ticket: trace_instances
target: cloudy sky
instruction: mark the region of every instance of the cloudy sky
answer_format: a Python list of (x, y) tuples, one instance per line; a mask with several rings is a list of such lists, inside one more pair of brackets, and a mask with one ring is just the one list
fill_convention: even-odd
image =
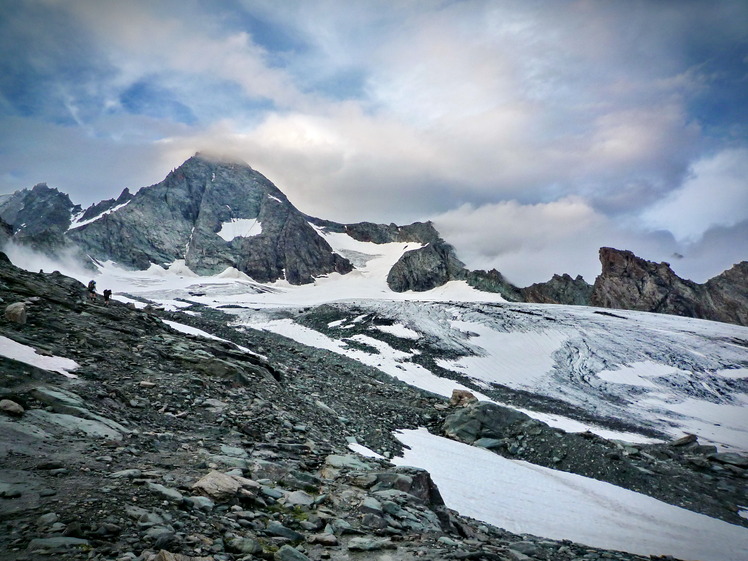
[(470, 268), (497, 268), (520, 286), (549, 279), (553, 272), (581, 274), (591, 283), (599, 272), (599, 246), (626, 248), (652, 261), (669, 261), (678, 274), (702, 282), (748, 256), (748, 2), (711, 0), (422, 0), (147, 0), (6, 0), (0, 3), (0, 194), (46, 182), (84, 206), (158, 181), (198, 150), (241, 158), (273, 181), (304, 212), (337, 221), (408, 222), (431, 219)]

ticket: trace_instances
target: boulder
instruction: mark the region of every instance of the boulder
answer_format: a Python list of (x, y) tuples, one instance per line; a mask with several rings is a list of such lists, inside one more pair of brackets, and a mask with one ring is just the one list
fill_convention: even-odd
[(5, 319), (12, 322), (17, 323), (21, 325), (25, 324), (27, 319), (27, 310), (26, 303), (22, 302), (17, 302), (7, 306), (5, 310)]
[(17, 403), (11, 400), (6, 399), (2, 399), (0, 402), (0, 412), (7, 414), (7, 415), (19, 417), (23, 415), (24, 411), (23, 407)]
[(466, 390), (454, 389), (451, 396), (450, 401), (450, 406), (457, 407), (463, 407), (477, 400), (477, 399), (473, 393)]
[(283, 545), (279, 550), (275, 552), (273, 559), (276, 561), (310, 561), (309, 557), (293, 547), (289, 545)]
[(260, 489), (260, 484), (255, 481), (235, 475), (230, 475), (214, 470), (203, 477), (192, 486), (192, 489), (218, 502), (229, 500), (238, 494), (256, 496)]
[(482, 438), (490, 438), (494, 439), (502, 437), (506, 428), (511, 425), (529, 420), (529, 416), (518, 411), (488, 402), (473, 402), (467, 406), (456, 410), (444, 420), (443, 430), (448, 437), (471, 444)]

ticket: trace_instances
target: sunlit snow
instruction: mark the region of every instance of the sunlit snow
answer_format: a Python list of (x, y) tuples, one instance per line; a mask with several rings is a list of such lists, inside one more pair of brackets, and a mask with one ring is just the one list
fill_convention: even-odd
[(127, 202), (117, 205), (107, 210), (92, 218), (84, 220), (78, 220), (78, 217), (83, 215), (83, 212), (75, 216), (71, 219), (71, 223), (68, 229), (71, 230), (79, 228), (83, 226), (94, 222), (100, 219), (105, 216), (115, 212), (126, 206), (131, 201), (127, 201)]
[(42, 355), (37, 352), (34, 348), (17, 342), (4, 336), (0, 336), (0, 355), (45, 370), (59, 373), (70, 378), (78, 377), (70, 372), (80, 367), (75, 361), (63, 357)]
[(642, 555), (670, 555), (685, 559), (697, 559), (701, 561), (743, 561), (748, 558), (748, 529), (670, 505), (647, 496), (600, 481), (515, 460), (510, 460), (489, 451), (430, 434), (425, 429), (401, 431), (395, 435), (406, 447), (402, 457), (394, 458), (393, 463), (424, 468), (430, 472), (447, 506), (463, 514), (519, 534), (527, 533), (555, 539), (566, 539), (596, 547), (626, 551)]
[(226, 241), (231, 241), (238, 237), (249, 237), (256, 236), (262, 233), (262, 228), (261, 224), (256, 218), (252, 219), (240, 219), (236, 218), (222, 224), (221, 229), (216, 233)]

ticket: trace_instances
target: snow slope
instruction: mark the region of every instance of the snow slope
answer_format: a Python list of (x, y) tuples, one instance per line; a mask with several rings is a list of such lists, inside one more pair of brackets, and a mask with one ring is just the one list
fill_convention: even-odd
[(396, 464), (420, 467), (430, 472), (447, 506), (463, 514), (492, 524), (518, 534), (527, 533), (558, 539), (568, 539), (591, 546), (626, 551), (642, 555), (671, 555), (683, 559), (706, 561), (743, 561), (748, 558), (748, 528), (737, 526), (661, 502), (653, 498), (600, 481), (515, 460), (509, 460), (486, 450), (429, 434), (425, 429), (403, 431), (396, 436), (407, 446), (402, 456), (393, 460)]

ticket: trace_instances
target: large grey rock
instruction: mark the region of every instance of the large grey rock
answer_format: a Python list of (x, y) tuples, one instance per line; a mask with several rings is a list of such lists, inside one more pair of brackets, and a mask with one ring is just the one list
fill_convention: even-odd
[(204, 476), (192, 486), (194, 490), (218, 502), (229, 500), (238, 494), (242, 489), (246, 493), (250, 493), (255, 496), (259, 491), (261, 486), (255, 481), (235, 475), (231, 475), (213, 470)]
[(14, 401), (6, 399), (2, 399), (0, 402), (0, 412), (7, 414), (7, 415), (19, 417), (23, 415), (25, 409), (19, 404)]
[(53, 426), (70, 433), (83, 433), (90, 437), (107, 439), (112, 440), (121, 440), (124, 433), (129, 432), (126, 428), (113, 421), (106, 419), (98, 420), (86, 419), (71, 415), (51, 412), (39, 409), (34, 409), (26, 412), (24, 419), (34, 424), (43, 429), (47, 426)]
[(471, 443), (483, 438), (496, 439), (502, 438), (504, 429), (511, 425), (529, 420), (529, 416), (518, 411), (488, 402), (476, 402), (465, 407), (457, 409), (445, 419), (443, 426), (446, 435), (462, 442)]
[(274, 561), (309, 561), (309, 557), (304, 554), (296, 549), (288, 545), (283, 545), (274, 555)]
[(90, 545), (88, 540), (72, 537), (52, 537), (50, 538), (40, 538), (32, 539), (29, 544), (27, 549), (31, 552), (51, 551), (76, 550), (85, 551)]

